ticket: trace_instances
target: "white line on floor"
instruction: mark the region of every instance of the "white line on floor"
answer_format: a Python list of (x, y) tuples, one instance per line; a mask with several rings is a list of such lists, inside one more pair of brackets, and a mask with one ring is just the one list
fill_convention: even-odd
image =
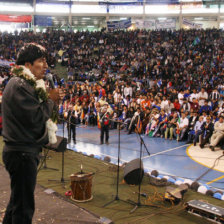
[(161, 154), (165, 154), (163, 153), (171, 151), (184, 147), (188, 146), (191, 144), (187, 144), (173, 148), (163, 151), (153, 154), (143, 157), (142, 159), (144, 159), (154, 156)]

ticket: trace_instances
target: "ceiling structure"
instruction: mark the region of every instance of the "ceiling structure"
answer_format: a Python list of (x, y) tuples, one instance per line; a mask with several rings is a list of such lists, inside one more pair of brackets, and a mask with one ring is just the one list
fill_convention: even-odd
[[(0, 0), (0, 3), (15, 3), (24, 5), (25, 4), (33, 5), (33, 1), (40, 5), (45, 4), (49, 5), (50, 8), (52, 3), (53, 5), (58, 6), (62, 13), (55, 12), (50, 13), (40, 12), (36, 11), (36, 15), (51, 16), (52, 18), (52, 25), (55, 27), (61, 27), (71, 25), (75, 27), (102, 27), (103, 23), (105, 25), (107, 13), (91, 13), (92, 7), (95, 5), (102, 5), (102, 7), (106, 7), (108, 4), (112, 9), (114, 5), (118, 6), (119, 5), (123, 6), (128, 5), (136, 8), (137, 4), (142, 5), (144, 1), (148, 7), (154, 7), (149, 5), (154, 2), (162, 4), (165, 4), (177, 2), (183, 2), (183, 4), (191, 4), (193, 3), (198, 4), (202, 3), (206, 5), (206, 8), (213, 7), (218, 7), (218, 4), (222, 4), (223, 9), (224, 7), (224, 0), (9, 0), (11, 1), (4, 0)], [(70, 16), (71, 24), (69, 24), (69, 18), (68, 13), (63, 13), (60, 7), (63, 5), (68, 8), (68, 4), (72, 4), (74, 8), (79, 5), (89, 7), (90, 13), (85, 11), (85, 13), (81, 12), (76, 12), (72, 14), (72, 18)], [(133, 17), (135, 19), (142, 19), (142, 16), (138, 14), (121, 14), (124, 12), (122, 11), (116, 14), (110, 13), (109, 20), (121, 20), (125, 18)], [(201, 20), (208, 21), (214, 21), (218, 18), (213, 14), (208, 13), (203, 15), (198, 16)], [(150, 17), (155, 18), (159, 16), (159, 14), (153, 14), (149, 13), (145, 15), (144, 19), (149, 21)], [(195, 14), (193, 15), (187, 14), (183, 16), (194, 20), (197, 15)], [(179, 16), (179, 14), (175, 14), (169, 13), (172, 15), (163, 15), (162, 17), (168, 17), (170, 18)], [(28, 12), (26, 14), (32, 15), (32, 13)], [(223, 14), (219, 16), (222, 19)], [(54, 6), (51, 7), (54, 8)]]

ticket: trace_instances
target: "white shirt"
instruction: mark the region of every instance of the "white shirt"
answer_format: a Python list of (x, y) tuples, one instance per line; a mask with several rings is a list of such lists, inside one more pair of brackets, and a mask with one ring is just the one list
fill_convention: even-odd
[(132, 87), (125, 87), (124, 90), (124, 94), (125, 98), (129, 95), (131, 98), (132, 96)]
[(189, 122), (188, 118), (186, 117), (183, 119), (182, 117), (180, 120), (179, 128), (183, 128), (184, 126), (188, 126)]
[(194, 128), (195, 132), (202, 129), (201, 128), (201, 127), (204, 122), (203, 120), (201, 121), (197, 121)]
[(163, 101), (165, 100), (163, 100), (161, 103), (161, 109), (165, 110), (165, 109), (168, 105), (168, 100)]
[(178, 93), (178, 99), (180, 104), (182, 105), (183, 103), (184, 94), (180, 93)]
[[(204, 97), (202, 98), (208, 99), (208, 96), (207, 92), (201, 93), (203, 92), (199, 92), (198, 96), (198, 100), (200, 97)], [(200, 100), (199, 101), (199, 106), (203, 106), (204, 105), (204, 101), (206, 100), (202, 99)]]
[(192, 93), (190, 96), (190, 102), (193, 102), (193, 98), (197, 99), (198, 101), (198, 93)]

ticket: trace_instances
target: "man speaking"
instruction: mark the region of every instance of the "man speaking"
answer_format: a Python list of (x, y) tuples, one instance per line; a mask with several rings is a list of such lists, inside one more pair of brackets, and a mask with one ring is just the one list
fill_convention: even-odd
[(12, 77), (4, 90), (2, 102), (3, 128), (3, 138), (5, 143), (3, 151), (3, 161), (11, 179), (11, 195), (2, 224), (31, 224), (35, 208), (34, 197), (34, 192), (36, 183), (37, 169), (39, 162), (39, 154), (44, 144), (55, 142), (55, 127), (57, 127), (52, 118), (54, 107), (54, 103), (58, 102), (59, 98), (58, 90), (54, 89), (47, 94), (43, 79), (48, 66), (46, 61), (47, 53), (46, 49), (39, 45), (34, 43), (29, 43), (20, 49), (17, 58), (16, 65), (12, 70)]

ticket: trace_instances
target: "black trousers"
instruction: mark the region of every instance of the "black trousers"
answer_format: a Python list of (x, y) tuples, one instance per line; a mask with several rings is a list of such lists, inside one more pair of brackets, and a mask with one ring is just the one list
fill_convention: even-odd
[(104, 143), (104, 133), (105, 135), (105, 141), (108, 142), (109, 138), (109, 125), (104, 125), (106, 126), (102, 126), (101, 129), (101, 133), (100, 137), (101, 143)]
[(204, 137), (202, 133), (200, 136), (201, 140), (201, 145), (203, 146), (207, 143), (209, 143), (209, 140), (212, 135), (211, 133), (207, 133)]
[(71, 136), (75, 144), (76, 140), (76, 125), (68, 125), (68, 142), (71, 142)]
[(35, 210), (34, 193), (36, 182), (37, 171), (37, 167), (39, 163), (39, 155), (37, 154), (21, 152), (3, 152), (3, 160), (5, 167), (8, 172), (10, 176), (11, 182), (11, 193), (10, 200), (7, 207), (3, 221), (3, 224), (32, 224), (32, 218)]

